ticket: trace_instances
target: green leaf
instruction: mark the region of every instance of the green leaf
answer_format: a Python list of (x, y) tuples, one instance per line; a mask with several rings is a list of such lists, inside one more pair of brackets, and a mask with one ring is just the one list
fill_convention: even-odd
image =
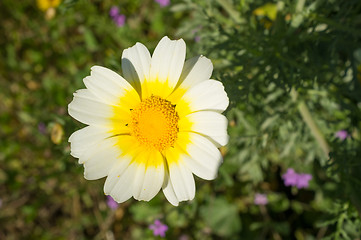
[(84, 33), (84, 38), (86, 46), (87, 49), (92, 52), (93, 51), (97, 50), (97, 44), (98, 46), (96, 39), (94, 35), (90, 30), (86, 29)]
[(234, 235), (232, 234), (238, 233), (241, 229), (241, 220), (238, 214), (237, 207), (228, 202), (223, 198), (218, 198), (212, 201), (207, 205), (201, 208), (201, 215), (203, 219), (206, 223), (213, 231), (215, 233), (220, 236), (224, 237), (228, 237)]

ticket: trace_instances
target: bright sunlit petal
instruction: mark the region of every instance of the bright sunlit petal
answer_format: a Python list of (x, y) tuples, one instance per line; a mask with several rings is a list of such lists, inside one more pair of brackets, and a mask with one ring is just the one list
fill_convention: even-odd
[(167, 37), (163, 37), (157, 46), (153, 53), (150, 68), (150, 77), (149, 81), (145, 84), (144, 88), (144, 92), (143, 96), (148, 97), (152, 95), (152, 94), (163, 97), (167, 97), (171, 93), (178, 82), (180, 76), (183, 68), (185, 57), (186, 51), (186, 47), (185, 43), (183, 39), (177, 40), (171, 40)]
[[(187, 91), (185, 93), (181, 99), (177, 104), (177, 111), (181, 113), (184, 112), (186, 113), (206, 110), (209, 111), (222, 112), (229, 106), (229, 101), (227, 95), (221, 82), (213, 80), (208, 80), (200, 83), (194, 86)], [(209, 100), (212, 99), (212, 101)]]
[(113, 71), (103, 67), (97, 66), (93, 66), (91, 69), (91, 75), (83, 79), (83, 81), (86, 87), (96, 96), (103, 101), (109, 104), (117, 104), (119, 97), (124, 95), (127, 91), (134, 91), (133, 87), (123, 78), (119, 75)]
[(184, 88), (188, 88), (197, 84), (203, 81), (210, 79), (213, 70), (213, 66), (211, 61), (207, 58), (203, 56), (196, 56), (186, 61), (178, 84), (179, 85)]
[(140, 153), (135, 160), (138, 164), (138, 168), (136, 174), (133, 185), (133, 195), (135, 199), (148, 201), (152, 199), (160, 190), (163, 184), (164, 180), (164, 169), (163, 156), (157, 151), (149, 151), (144, 153)]
[[(227, 145), (228, 139), (228, 135), (226, 131), (228, 123), (227, 119), (222, 115), (216, 112), (208, 111), (201, 111), (199, 112), (195, 112), (188, 115), (183, 118), (179, 121), (179, 127), (180, 131), (184, 131), (195, 132), (210, 138), (221, 146)], [(187, 124), (192, 121), (192, 125)]]
[(136, 43), (133, 47), (128, 48), (123, 51), (122, 58), (122, 70), (125, 78), (137, 91), (141, 96), (141, 84), (147, 79), (149, 79), (150, 68), (151, 56), (148, 50), (144, 45), (140, 43)]
[(69, 137), (69, 141), (71, 145), (71, 155), (78, 158), (87, 150), (93, 146), (95, 144), (100, 142), (106, 138), (110, 137), (112, 135), (104, 129), (93, 126), (88, 126), (86, 127), (81, 129), (75, 132)]
[(213, 143), (206, 138), (198, 134), (194, 133), (190, 133), (190, 140), (191, 144), (188, 144), (184, 154), (181, 157), (189, 169), (196, 175), (201, 178), (208, 180), (212, 180), (216, 178), (217, 174), (218, 168), (222, 162), (222, 155)]
[(177, 197), (174, 189), (173, 186), (172, 182), (169, 176), (168, 172), (166, 172), (165, 176), (165, 180), (162, 187), (163, 191), (164, 194), (166, 198), (172, 205), (177, 206), (179, 205), (179, 201)]
[(80, 158), (79, 157), (79, 162), (84, 164), (84, 177), (88, 180), (95, 180), (107, 176), (110, 171), (113, 167), (117, 160), (120, 155), (120, 150), (113, 147), (115, 143), (115, 138), (107, 138), (94, 145), (82, 154)]
[(80, 89), (75, 92), (73, 100), (68, 106), (68, 111), (70, 116), (81, 122), (85, 124), (92, 125), (101, 126), (99, 127), (109, 126), (110, 122), (110, 118), (112, 117), (112, 107), (100, 100), (93, 94), (87, 89)]

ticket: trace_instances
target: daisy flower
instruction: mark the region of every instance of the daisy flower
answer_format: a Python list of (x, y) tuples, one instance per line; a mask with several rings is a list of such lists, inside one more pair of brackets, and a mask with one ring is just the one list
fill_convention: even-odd
[(152, 56), (144, 45), (139, 42), (122, 52), (122, 70), (124, 78), (111, 70), (98, 66), (91, 67), (91, 75), (83, 79), (86, 88), (75, 91), (73, 100), (68, 107), (68, 112), (72, 117), (88, 126), (73, 133), (69, 139), (71, 146), (71, 155), (79, 159), (79, 163), (83, 164), (85, 169), (84, 175), (86, 179), (93, 180), (106, 177), (104, 192), (120, 204), (133, 196), (137, 200), (150, 201), (161, 189), (170, 203), (177, 206), (180, 201), (192, 200), (195, 195), (195, 184), (193, 174), (210, 181), (216, 177), (218, 168), (223, 160), (218, 148), (228, 143), (227, 120), (221, 113), (228, 107), (229, 101), (221, 82), (210, 79), (213, 68), (211, 61), (203, 56), (198, 56), (185, 61), (186, 47), (184, 40), (171, 40), (167, 37), (163, 37), (156, 47)]
[(61, 2), (61, 0), (37, 0), (37, 5), (40, 10), (45, 11), (51, 8), (55, 8), (59, 6)]
[(56, 16), (56, 11), (55, 9), (61, 4), (61, 0), (37, 0), (37, 5), (40, 10), (45, 12), (45, 17), (48, 21), (49, 20)]

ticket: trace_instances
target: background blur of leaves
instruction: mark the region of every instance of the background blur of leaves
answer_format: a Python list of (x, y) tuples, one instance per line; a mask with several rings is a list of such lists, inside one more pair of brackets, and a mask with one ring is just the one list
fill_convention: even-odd
[[(162, 8), (153, 0), (96, 1), (78, 0), (64, 0), (52, 14), (39, 9), (35, 1), (21, 1), (1, 0), (0, 8), (0, 239), (120, 239), (154, 239), (148, 227), (155, 219), (160, 219), (169, 226), (166, 239), (309, 239), (360, 239), (361, 187), (360, 137), (361, 117), (361, 2), (357, 0), (276, 1), (252, 0), (172, 1), (170, 6)], [(186, 39), (189, 57), (202, 54), (212, 59), (215, 68), (213, 78), (223, 82), (231, 101), (228, 111), (230, 143), (222, 151), (225, 156), (217, 180), (209, 182), (197, 179), (197, 198), (174, 209), (161, 194), (148, 203), (129, 200), (113, 212), (107, 207), (103, 189), (104, 180), (88, 181), (83, 180), (83, 168), (69, 154), (67, 139), (73, 131), (84, 126), (67, 116), (67, 106), (75, 90), (84, 87), (82, 79), (89, 74), (91, 65), (101, 65), (120, 72), (120, 59), (122, 50), (141, 41), (152, 51), (162, 35)], [(284, 186), (281, 176), (289, 167), (313, 175), (309, 188), (300, 190)], [(124, 27), (117, 27), (108, 14), (114, 4), (127, 17)], [(253, 204), (254, 193), (266, 193), (269, 203), (265, 206), (257, 206)], [(306, 107), (320, 134), (314, 131), (304, 117)], [(335, 137), (335, 132), (345, 129), (351, 136), (343, 141)], [(328, 157), (318, 138), (324, 139), (330, 152)]]

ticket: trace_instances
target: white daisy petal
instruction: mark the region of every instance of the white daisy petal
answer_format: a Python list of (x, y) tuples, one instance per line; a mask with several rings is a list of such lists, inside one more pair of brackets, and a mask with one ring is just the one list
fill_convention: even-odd
[(174, 88), (178, 81), (181, 74), (184, 63), (186, 51), (186, 47), (185, 43), (183, 39), (177, 40), (171, 40), (167, 37), (163, 37), (159, 43), (154, 51), (151, 61), (150, 74), (150, 81), (168, 82), (170, 86)]
[(191, 144), (188, 145), (186, 150), (187, 154), (182, 154), (181, 158), (187, 166), (194, 174), (203, 179), (208, 180), (212, 180), (216, 178), (218, 169), (222, 161), (222, 156), (219, 150), (215, 146), (212, 142), (200, 135), (195, 133), (190, 133), (191, 139)]
[(200, 83), (191, 88), (183, 95), (182, 100), (177, 104), (177, 108), (189, 108), (193, 112), (203, 110), (211, 110), (219, 112), (223, 112), (227, 108), (229, 104), (229, 100), (225, 91), (224, 92), (224, 87), (222, 83), (218, 81), (212, 80), (208, 80)]
[(127, 158), (123, 158), (118, 161), (108, 175), (104, 187), (104, 192), (106, 195), (110, 195), (113, 199), (119, 203), (121, 203), (127, 200), (132, 197), (132, 190), (134, 178), (137, 170), (137, 166), (135, 163), (129, 164), (131, 160)]
[(140, 43), (136, 43), (134, 46), (124, 50), (122, 56), (122, 69), (125, 79), (131, 83), (131, 84), (138, 92), (141, 96), (141, 84), (147, 79), (149, 79), (150, 66), (151, 60), (151, 56), (148, 50), (144, 45)]
[(110, 69), (98, 66), (93, 66), (91, 69), (91, 75), (83, 79), (85, 86), (95, 95), (106, 103), (115, 105), (118, 104), (120, 97), (124, 95), (128, 91), (134, 91), (134, 88), (122, 77), (118, 74), (111, 70)]
[(134, 198), (140, 200), (140, 196), (144, 181), (145, 176), (146, 168), (145, 164), (138, 164), (134, 178), (133, 185), (132, 194)]
[(191, 200), (194, 198), (195, 194), (195, 184), (194, 179), (192, 173), (186, 166), (184, 162), (178, 161), (179, 162), (170, 163), (169, 166), (169, 174), (174, 191), (177, 197), (178, 201), (182, 201)]
[[(225, 116), (221, 115), (220, 113), (209, 111), (202, 111), (198, 112), (195, 112), (188, 115), (179, 121), (179, 127), (180, 131), (187, 131), (199, 133), (208, 137), (212, 140), (216, 142), (219, 146), (223, 146), (227, 144), (229, 139), (227, 132), (227, 128), (228, 122)], [(194, 124), (188, 124), (189, 121)]]
[(115, 186), (117, 182), (118, 182), (120, 177), (130, 165), (132, 159), (131, 158), (122, 156), (122, 157), (118, 159), (111, 171), (109, 173), (107, 178), (105, 182), (104, 189), (104, 193), (107, 195), (109, 195)]
[(197, 56), (190, 59), (185, 62), (181, 76), (178, 85), (181, 85), (182, 89), (183, 88), (189, 89), (188, 88), (197, 84), (203, 81), (210, 79), (213, 70), (213, 66), (211, 61), (207, 58), (203, 56)]
[[(147, 154), (143, 154), (138, 155), (135, 161), (142, 162), (138, 166), (133, 185), (133, 195), (135, 199), (148, 201), (154, 197), (158, 193), (162, 186), (164, 181), (164, 167), (163, 156), (158, 152), (151, 152)], [(151, 165), (154, 161), (162, 163), (155, 166)], [(152, 161), (149, 163), (148, 165), (148, 161)]]
[(70, 154), (75, 157), (79, 158), (86, 150), (91, 148), (94, 144), (98, 143), (106, 138), (110, 137), (112, 133), (106, 132), (104, 128), (98, 128), (94, 126), (87, 126), (73, 133), (69, 138), (70, 146), (71, 146), (71, 150)]
[(111, 106), (105, 103), (100, 100), (93, 94), (87, 89), (82, 89), (75, 92), (73, 100), (68, 106), (68, 111), (71, 116), (77, 120), (83, 123), (90, 125), (97, 125), (101, 127), (108, 126), (109, 124), (109, 120), (113, 114)]
[(85, 179), (92, 180), (98, 179), (107, 176), (110, 171), (119, 158), (121, 153), (119, 148), (113, 147), (116, 143), (116, 139), (112, 138), (107, 138), (94, 145), (82, 154), (79, 159), (79, 162), (84, 164), (85, 171), (84, 174)]
[(167, 200), (174, 206), (178, 206), (179, 204), (179, 202), (175, 193), (171, 180), (167, 171), (165, 173), (165, 178), (162, 189), (163, 189), (163, 192)]

